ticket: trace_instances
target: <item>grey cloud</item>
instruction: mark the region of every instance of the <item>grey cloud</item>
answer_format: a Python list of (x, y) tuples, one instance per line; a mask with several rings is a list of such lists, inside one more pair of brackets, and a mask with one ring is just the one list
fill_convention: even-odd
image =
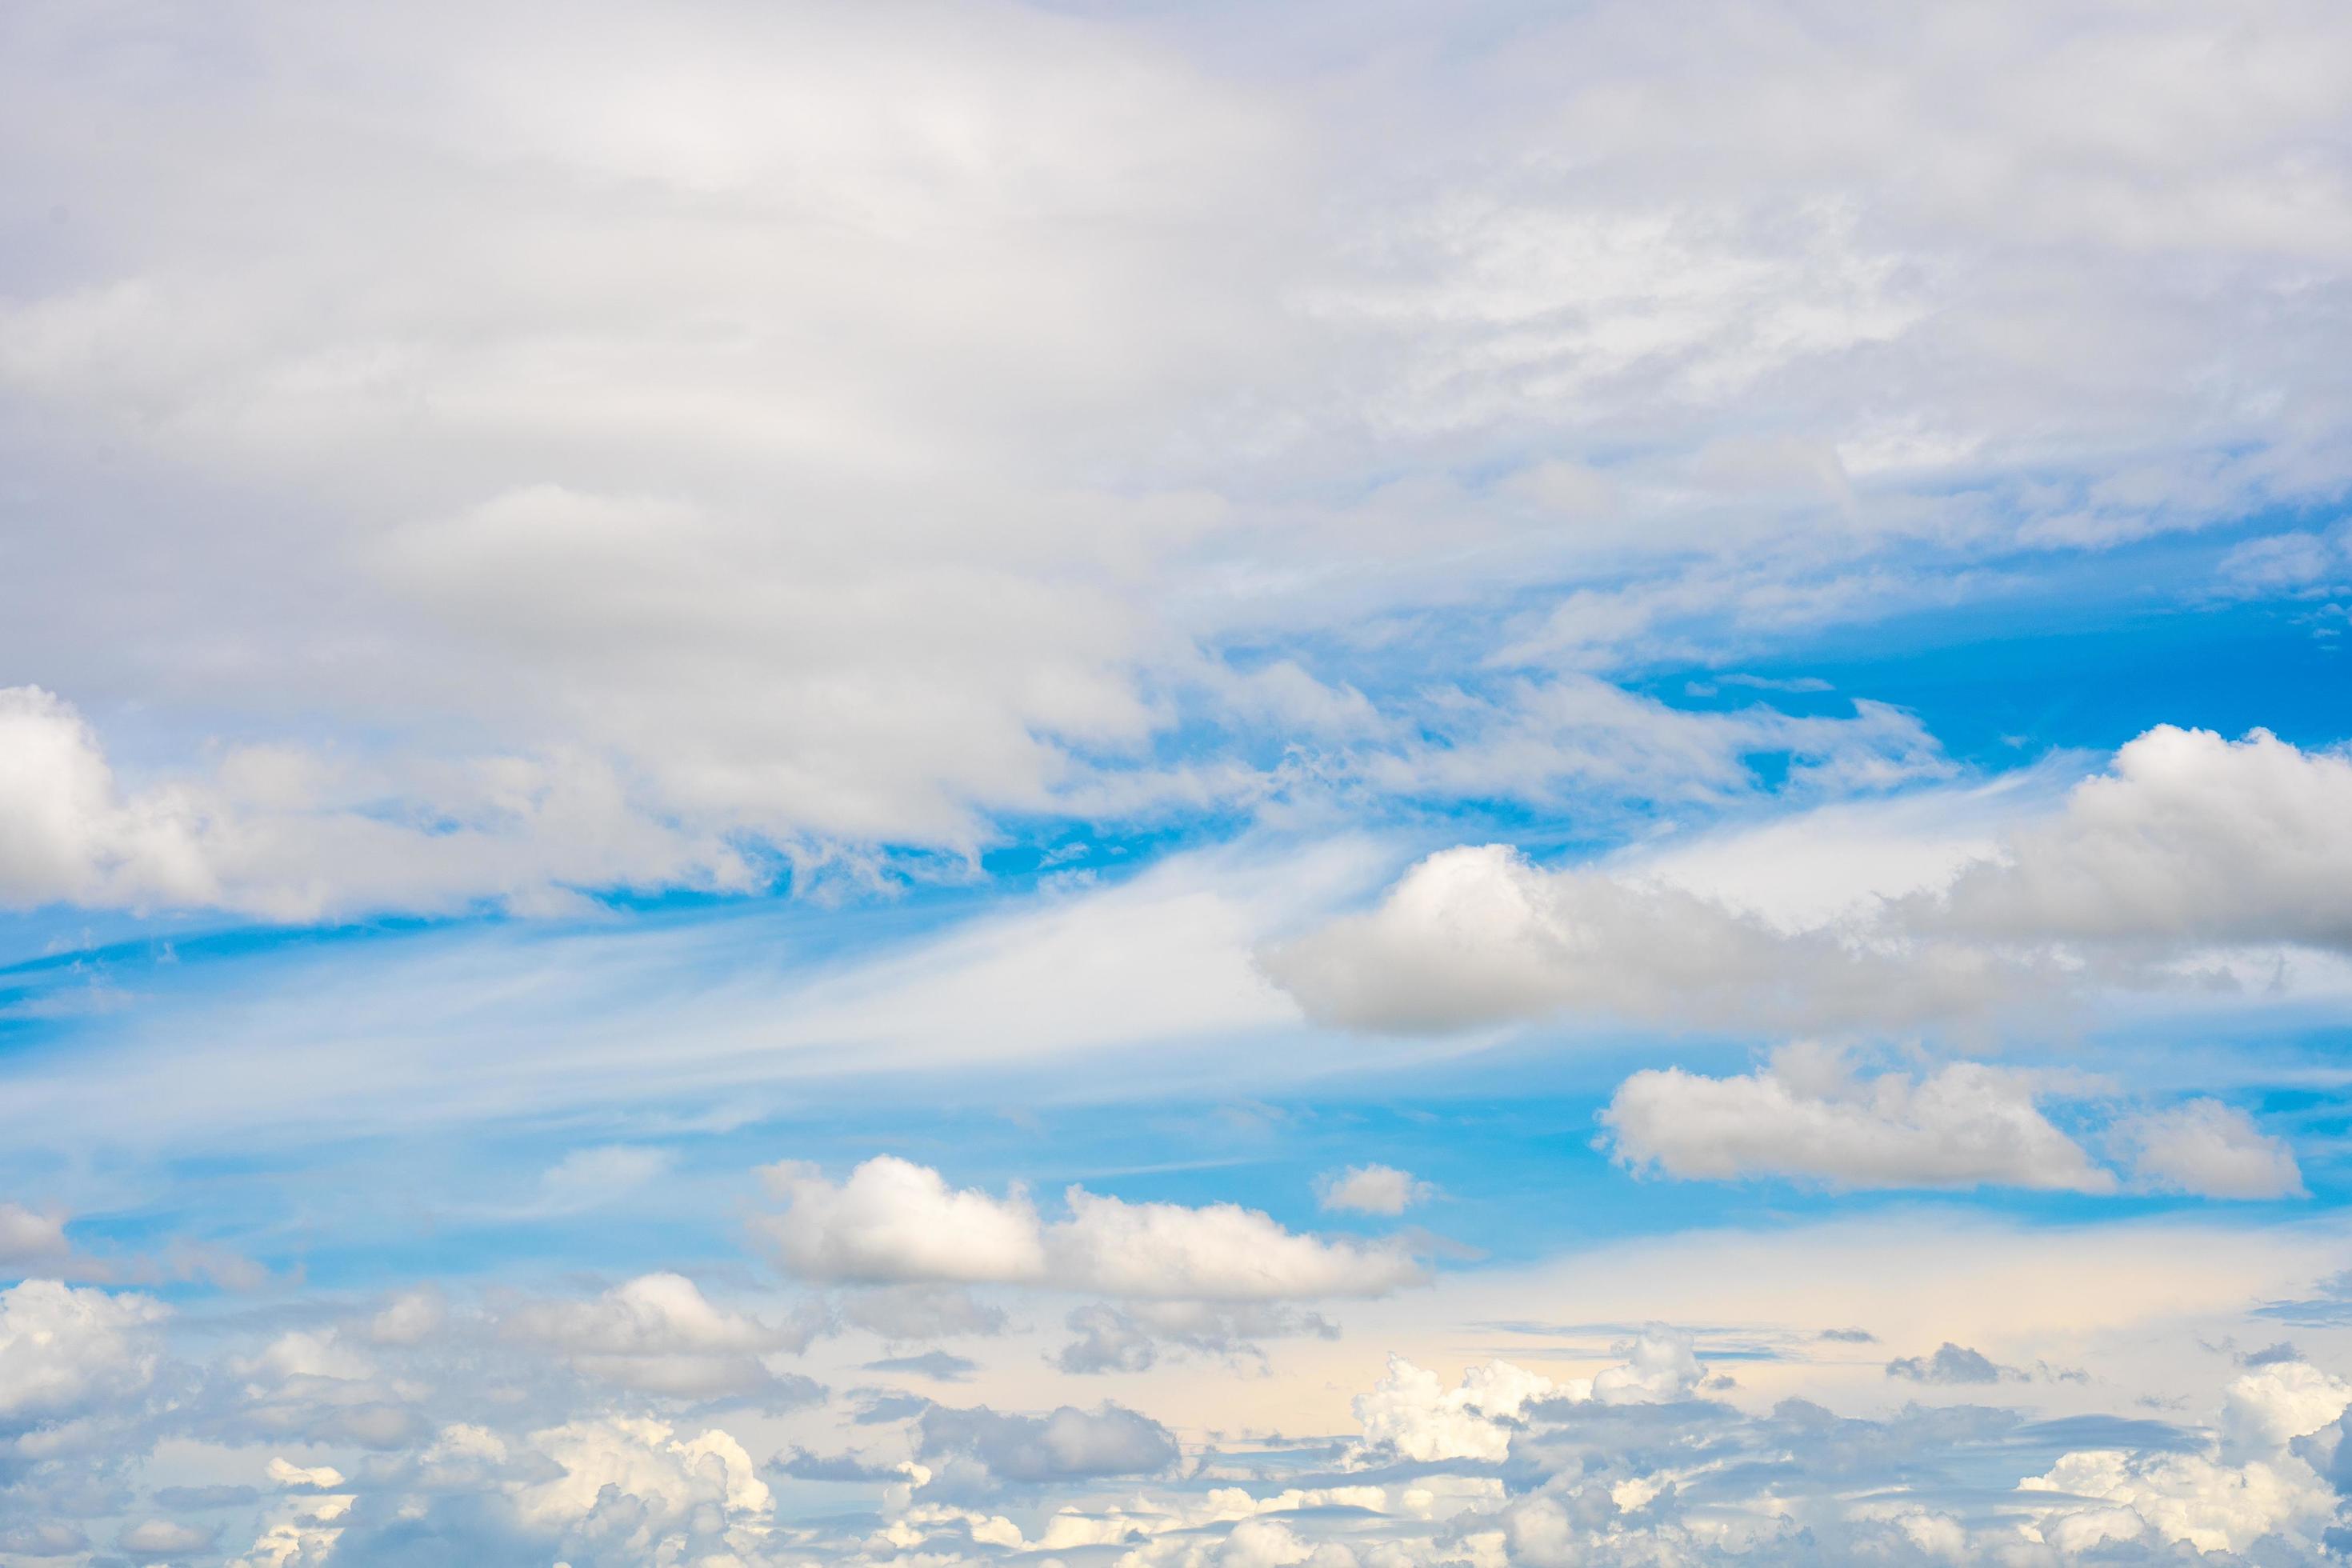
[(1886, 1376), (1935, 1384), (1989, 1384), (2022, 1376), (2013, 1369), (2001, 1366), (1974, 1350), (1946, 1342), (1931, 1356), (1898, 1358), (1886, 1363)]
[(968, 1382), (979, 1363), (939, 1350), (918, 1354), (887, 1358), (865, 1363), (865, 1370), (885, 1372), (911, 1372), (938, 1381)]
[(921, 1452), (926, 1456), (969, 1458), (1003, 1480), (1035, 1483), (1086, 1478), (1154, 1474), (1171, 1467), (1181, 1455), (1172, 1435), (1157, 1421), (1123, 1406), (1107, 1401), (1090, 1411), (1065, 1405), (1045, 1415), (1006, 1415), (983, 1407), (959, 1409), (933, 1405), (918, 1421)]

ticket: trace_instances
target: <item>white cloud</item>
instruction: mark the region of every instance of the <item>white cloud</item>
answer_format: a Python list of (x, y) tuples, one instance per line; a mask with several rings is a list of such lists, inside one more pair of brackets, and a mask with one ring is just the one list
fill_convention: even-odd
[(2129, 1118), (2118, 1127), (2116, 1136), (2126, 1151), (2137, 1185), (2212, 1197), (2253, 1199), (2306, 1195), (2299, 1167), (2290, 1145), (2283, 1139), (2263, 1133), (2246, 1111), (2207, 1098)]
[(1374, 1163), (1324, 1174), (1316, 1181), (1318, 1202), (1324, 1209), (1393, 1216), (1431, 1196), (1433, 1188), (1407, 1172)]
[(1367, 1445), (1392, 1449), (1403, 1458), (1424, 1462), (1463, 1458), (1498, 1462), (1507, 1456), (1514, 1426), (1528, 1403), (1551, 1397), (1560, 1390), (1551, 1380), (1500, 1360), (1467, 1369), (1459, 1385), (1448, 1390), (1435, 1374), (1391, 1352), (1386, 1377), (1370, 1391), (1355, 1398), (1352, 1408)]
[(1654, 1168), (1674, 1177), (1723, 1180), (1765, 1175), (1797, 1177), (1844, 1187), (1967, 1187), (1986, 1184), (2094, 1193), (2115, 1191), (2117, 1180), (2044, 1116), (2035, 1101), (2046, 1080), (2034, 1073), (1965, 1062), (1949, 1064), (1921, 1079), (1896, 1072), (1857, 1078), (1838, 1053), (1818, 1047), (1789, 1047), (1776, 1052), (1768, 1067), (1748, 1075), (1716, 1079), (1674, 1068), (1643, 1070), (1624, 1080), (1601, 1115), (1615, 1158), (1636, 1169)]
[(808, 1279), (865, 1281), (1032, 1284), (1122, 1297), (1234, 1301), (1381, 1295), (1423, 1278), (1420, 1265), (1398, 1245), (1319, 1237), (1290, 1232), (1264, 1214), (1231, 1205), (1131, 1204), (1072, 1186), (1063, 1194), (1069, 1217), (1046, 1223), (1019, 1186), (1001, 1200), (976, 1189), (950, 1190), (936, 1171), (890, 1156), (863, 1163), (837, 1185), (811, 1165), (785, 1164), (766, 1169), (770, 1191), (790, 1206), (755, 1222), (789, 1268)]
[(2224, 1443), (2208, 1452), (2169, 1453), (2089, 1450), (2066, 1454), (2047, 1472), (2021, 1480), (2021, 1493), (2056, 1492), (2082, 1500), (2053, 1508), (2036, 1520), (2030, 1533), (2070, 1555), (2106, 1543), (2151, 1540), (2183, 1543), (2201, 1552), (2243, 1552), (2267, 1535), (2302, 1528), (2315, 1529), (2333, 1516), (2336, 1506), (2336, 1489), (2289, 1445), (2337, 1421), (2352, 1399), (2352, 1387), (2302, 1363), (2283, 1363), (2259, 1369), (2234, 1381), (2224, 1393)]
[[(94, 732), (68, 703), (37, 687), (0, 688), (0, 905), (26, 906), (59, 902), (148, 910), (213, 906), (281, 921), (311, 921), (379, 908), (448, 910), (490, 900), (524, 913), (572, 909), (578, 901), (566, 887), (669, 886), (745, 888), (750, 877), (739, 857), (714, 837), (688, 837), (644, 815), (610, 765), (577, 753), (535, 760), (499, 758), (406, 780), (342, 766), (292, 748), (232, 752), (213, 773), (126, 789), (117, 781)], [(406, 795), (404, 811), (389, 816), (369, 803), (392, 789)]]
[[(26, 802), (65, 831), (0, 855), (12, 899), (215, 903), (278, 918), (496, 900), (529, 909), (580, 885), (741, 885), (737, 834), (811, 861), (885, 843), (971, 851), (1004, 814), (1249, 803), (1271, 787), (1259, 742), (1270, 715), (1310, 718), (1324, 734), (1433, 736), (1363, 769), (1378, 789), (1582, 796), (1646, 777), (1712, 799), (1764, 721), (1673, 716), (1633, 734), (1590, 722), (1592, 688), (1488, 689), (1490, 653), (1695, 649), (1884, 610), (1918, 539), (1964, 565), (2028, 542), (2089, 545), (2339, 492), (2338, 393), (2313, 357), (2352, 237), (2335, 201), (2346, 25), (2326, 7), (2273, 6), (2229, 50), (2195, 7), (1998, 8), (1930, 48), (1885, 18), (1826, 34), (1798, 15), (1700, 0), (1666, 60), (1630, 4), (1473, 23), (1436, 11), (1292, 32), (1258, 18), (698, 11), (660, 22), (600, 5), (550, 44), (535, 7), (428, 5), (342, 29), (274, 3), (223, 21), (47, 14), (12, 32), (0, 84), (22, 187), (79, 195), (0, 316), (0, 377), (26, 513), (0, 612), (0, 661), (103, 712), (117, 756), (163, 760), (167, 784), (109, 793), (79, 739)], [(1267, 633), (1383, 631), (1420, 612), (1469, 633), (1423, 641), (1451, 670), (1313, 669), (1291, 649), (1240, 673), (1220, 654)], [(351, 787), (280, 810), (185, 761), (217, 731), (300, 742), (239, 773), (351, 769)], [(1885, 712), (1780, 738), (1849, 782), (1926, 760)], [(1858, 80), (1886, 85), (1832, 133), (1790, 115)], [(84, 114), (129, 129), (119, 138), (40, 136)], [(257, 250), (217, 222), (232, 207), (279, 241)], [(1334, 38), (1412, 64), (1383, 81)], [(516, 790), (426, 774), (524, 773)], [(458, 821), (454, 844), (398, 826)]]
[(1458, 1385), (1448, 1390), (1435, 1374), (1391, 1352), (1385, 1379), (1351, 1403), (1367, 1447), (1424, 1462), (1463, 1458), (1496, 1463), (1508, 1457), (1513, 1435), (1528, 1426), (1534, 1406), (1555, 1401), (1570, 1405), (1590, 1402), (1611, 1407), (1676, 1401), (1691, 1396), (1704, 1376), (1690, 1334), (1655, 1323), (1612, 1351), (1625, 1359), (1589, 1378), (1559, 1383), (1505, 1361), (1494, 1361), (1466, 1369)]
[(2233, 742), (2210, 731), (2154, 727), (2118, 750), (2107, 773), (2081, 782), (2050, 819), (2020, 823), (2008, 834), (2001, 859), (1969, 867), (1918, 921), (2007, 941), (2115, 940), (2175, 943), (2289, 943), (2352, 948), (2352, 759), (2338, 752), (2304, 750), (2258, 730)]
[[(1564, 1013), (1676, 1025), (1741, 1026), (1799, 1032), (1918, 1026), (2109, 984), (2173, 984), (2176, 963), (2215, 949), (2282, 943), (2352, 952), (2352, 758), (2297, 748), (2258, 730), (2232, 743), (2211, 732), (2158, 726), (2119, 749), (2108, 772), (2081, 781), (2052, 809), (2037, 811), (2031, 788), (2004, 822), (1985, 822), (1980, 808), (2010, 792), (1979, 795), (1974, 854), (1943, 832), (1895, 857), (1899, 869), (1846, 882), (1846, 900), (1757, 889), (1754, 837), (1722, 841), (1738, 864), (1718, 875), (1706, 865), (1706, 843), (1645, 862), (1542, 869), (1503, 844), (1445, 849), (1413, 865), (1373, 907), (1259, 950), (1262, 967), (1315, 1018), (1371, 1031), (1444, 1030)], [(1795, 848), (1784, 843), (1766, 852), (1768, 867)]]
[(371, 1319), (367, 1332), (372, 1342), (381, 1345), (418, 1345), (440, 1331), (447, 1317), (446, 1300), (439, 1289), (428, 1283), (398, 1294)]
[[(625, 1552), (634, 1561), (655, 1561), (692, 1536), (713, 1533), (739, 1551), (750, 1549), (766, 1533), (774, 1501), (740, 1441), (716, 1426), (689, 1438), (662, 1421), (614, 1416), (579, 1420), (531, 1434), (528, 1442), (558, 1472), (546, 1479), (510, 1488), (517, 1516), (527, 1528), (563, 1542), (575, 1531), (591, 1530), (603, 1549)], [(606, 1512), (604, 1499), (619, 1500), (625, 1507)]]
[(162, 1304), (147, 1297), (71, 1287), (53, 1280), (31, 1279), (0, 1291), (0, 1421), (62, 1415), (100, 1401), (135, 1394), (152, 1382), (160, 1356), (154, 1328), (168, 1313)]
[(814, 1398), (815, 1389), (805, 1378), (775, 1373), (761, 1358), (772, 1352), (803, 1348), (809, 1336), (804, 1329), (772, 1324), (712, 1305), (691, 1280), (673, 1273), (656, 1273), (633, 1279), (590, 1300), (529, 1303), (507, 1318), (508, 1332), (559, 1350), (583, 1373), (644, 1392), (690, 1398), (756, 1394), (792, 1403)]
[(1259, 958), (1267, 973), (1318, 1020), (1380, 1031), (1443, 1030), (1564, 1012), (1647, 1020), (1808, 1028), (1872, 1017), (1928, 1017), (1963, 1002), (1982, 965), (1901, 964), (1849, 948), (1826, 932), (1787, 934), (1764, 921), (1670, 887), (1641, 887), (1592, 869), (1540, 870), (1506, 845), (1444, 850), (1417, 863), (1370, 912), (1342, 917), (1306, 935), (1264, 947)]
[(766, 1167), (761, 1173), (771, 1196), (788, 1205), (785, 1212), (755, 1222), (791, 1270), (809, 1278), (865, 1282), (939, 1281), (999, 1283), (1038, 1279), (1045, 1273), (1045, 1250), (1037, 1215), (1024, 1191), (1017, 1186), (1003, 1200), (977, 1189), (951, 1190), (937, 1171), (887, 1154), (862, 1163), (843, 1184), (833, 1184), (814, 1165), (793, 1163)]

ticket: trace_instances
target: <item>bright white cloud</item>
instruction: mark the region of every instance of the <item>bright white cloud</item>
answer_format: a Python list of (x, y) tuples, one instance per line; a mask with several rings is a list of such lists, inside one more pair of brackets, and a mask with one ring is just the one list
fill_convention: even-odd
[(1232, 1205), (1132, 1204), (1073, 1186), (1064, 1193), (1068, 1217), (1045, 1222), (1020, 1187), (1001, 1200), (977, 1189), (951, 1190), (935, 1171), (887, 1155), (865, 1162), (836, 1185), (810, 1165), (768, 1167), (769, 1189), (790, 1206), (755, 1223), (789, 1268), (807, 1278), (824, 1279), (1045, 1285), (1119, 1297), (1240, 1301), (1382, 1295), (1424, 1277), (1420, 1264), (1398, 1245), (1319, 1237), (1290, 1232), (1264, 1214)]
[(149, 1297), (68, 1286), (54, 1280), (31, 1279), (0, 1291), (0, 1421), (67, 1415), (91, 1403), (130, 1396), (147, 1387), (154, 1374), (161, 1352), (155, 1328), (167, 1315), (167, 1309)]
[(2092, 1450), (2066, 1454), (2047, 1472), (2021, 1480), (2021, 1493), (2054, 1492), (2099, 1501), (2063, 1504), (2040, 1516), (2029, 1532), (2071, 1556), (2106, 1543), (2150, 1541), (2183, 1543), (2201, 1552), (2246, 1552), (2268, 1535), (2315, 1530), (2336, 1513), (2335, 1487), (2290, 1445), (2335, 1423), (2352, 1401), (2352, 1387), (2302, 1363), (2284, 1363), (2251, 1373), (2231, 1384), (2224, 1395), (2224, 1445), (2207, 1452), (2167, 1453)]

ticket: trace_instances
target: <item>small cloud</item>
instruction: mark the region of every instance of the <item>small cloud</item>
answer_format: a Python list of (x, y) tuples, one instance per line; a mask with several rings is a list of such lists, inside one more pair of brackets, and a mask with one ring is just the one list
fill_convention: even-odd
[(2020, 1379), (2024, 1375), (1993, 1362), (1977, 1351), (1948, 1342), (1930, 1356), (1897, 1358), (1886, 1364), (1885, 1375), (1928, 1384), (1947, 1385), (1995, 1384), (2006, 1378)]
[(1393, 1216), (1433, 1195), (1435, 1188), (1404, 1171), (1376, 1163), (1349, 1167), (1341, 1172), (1324, 1173), (1315, 1183), (1320, 1205), (1326, 1211), (1343, 1211)]
[(573, 1151), (542, 1174), (541, 1181), (541, 1205), (549, 1212), (570, 1213), (598, 1207), (645, 1185), (669, 1171), (675, 1158), (668, 1150), (626, 1145), (608, 1145)]
[(1877, 1337), (1870, 1331), (1857, 1328), (1822, 1330), (1817, 1337), (1824, 1341), (1846, 1343), (1877, 1343)]
[(975, 1362), (941, 1351), (936, 1350), (920, 1354), (889, 1357), (866, 1363), (865, 1371), (911, 1373), (938, 1381), (958, 1383), (969, 1381), (978, 1366)]

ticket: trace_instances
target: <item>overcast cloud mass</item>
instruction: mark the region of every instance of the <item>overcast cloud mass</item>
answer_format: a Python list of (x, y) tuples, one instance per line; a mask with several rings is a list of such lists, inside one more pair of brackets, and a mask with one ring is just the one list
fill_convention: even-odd
[(428, 0), (395, 7), (16, 1), (0, 9), (0, 1568), (1705, 1568), (1711, 1564), (2305, 1564), (2352, 1552), (2352, 9), (2315, 0), (1875, 5), (1821, 0), (1234, 5)]

